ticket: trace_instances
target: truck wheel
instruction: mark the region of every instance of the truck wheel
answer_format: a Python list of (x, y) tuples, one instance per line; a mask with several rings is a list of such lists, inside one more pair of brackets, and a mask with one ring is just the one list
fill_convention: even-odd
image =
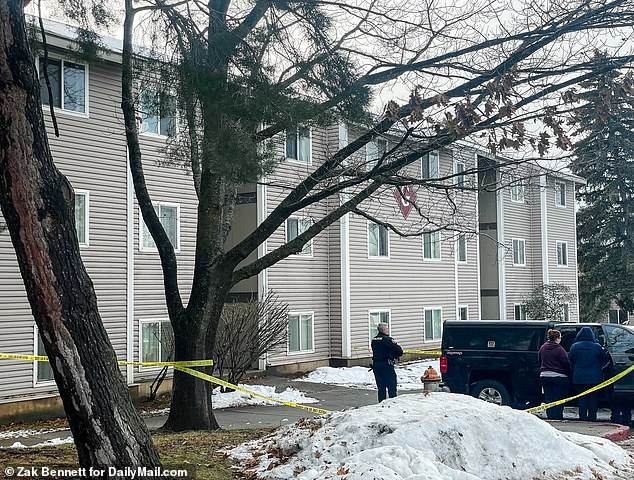
[(482, 400), (499, 405), (510, 405), (510, 396), (505, 386), (500, 382), (493, 380), (483, 380), (475, 383), (471, 391), (471, 395)]

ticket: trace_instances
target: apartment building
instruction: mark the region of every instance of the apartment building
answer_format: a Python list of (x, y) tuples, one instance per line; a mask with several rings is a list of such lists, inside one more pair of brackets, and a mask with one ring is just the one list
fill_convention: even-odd
[[(420, 178), (452, 177), (444, 181), (466, 188), (452, 188), (439, 197), (438, 190), (420, 187), (404, 198), (388, 186), (361, 206), (371, 218), (387, 220), (402, 232), (424, 229), (422, 235), (403, 237), (362, 215), (349, 213), (315, 238), (298, 253), (235, 287), (232, 296), (237, 299), (275, 292), (289, 305), (289, 341), (285, 351), (270, 354), (261, 361), (261, 368), (305, 369), (311, 366), (354, 364), (368, 357), (370, 340), (379, 322), (389, 323), (394, 337), (406, 348), (437, 347), (444, 319), (526, 319), (520, 303), (537, 284), (561, 282), (577, 292), (574, 189), (579, 177), (548, 173), (531, 166), (521, 171), (506, 171), (497, 158), (486, 155), (471, 146), (462, 146), (433, 152), (408, 167), (408, 174)], [(67, 48), (73, 32), (63, 25), (47, 21), (53, 96), (43, 92), (44, 104), (54, 103), (60, 136), (54, 137), (48, 108), (44, 109), (54, 160), (76, 190), (76, 226), (86, 267), (94, 283), (101, 315), (119, 360), (164, 361), (161, 341), (170, 335), (159, 257), (140, 216), (130, 176), (120, 103), (120, 48), (114, 40), (100, 63), (87, 65), (72, 59)], [(173, 109), (166, 108), (154, 115), (142, 114), (141, 136), (146, 180), (160, 218), (176, 250), (182, 294), (186, 300), (193, 273), (197, 200), (189, 172), (163, 161), (162, 150), (170, 130), (177, 127)], [(316, 168), (327, 156), (360, 134), (354, 125), (339, 124), (328, 128), (299, 128), (278, 138), (279, 166), (267, 181), (241, 188), (229, 245), (245, 237), (280, 202), (289, 187)], [(41, 354), (43, 350), (25, 293), (8, 232), (0, 232), (0, 353)], [(47, 363), (0, 359), (0, 403), (55, 398), (56, 389)], [(294, 215), (252, 255), (262, 256), (301, 233), (310, 222), (335, 208), (344, 198), (335, 196)], [(355, 159), (370, 168), (390, 145), (390, 136), (373, 141)], [(121, 368), (132, 389), (156, 377), (156, 368), (128, 366)], [(426, 224), (411, 207), (415, 203), (435, 224)], [(570, 321), (578, 319), (577, 303), (566, 308)]]

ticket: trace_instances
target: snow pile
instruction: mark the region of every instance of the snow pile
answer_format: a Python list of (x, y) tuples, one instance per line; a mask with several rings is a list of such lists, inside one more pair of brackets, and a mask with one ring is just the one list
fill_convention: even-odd
[(0, 432), (0, 440), (8, 439), (13, 438), (20, 438), (33, 437), (31, 436), (46, 434), (64, 430), (68, 430), (68, 428), (56, 428), (52, 429), (38, 429), (40, 430), (32, 429), (27, 429), (10, 431), (6, 431)]
[[(376, 390), (376, 385), (373, 373), (366, 367), (344, 367), (340, 368), (326, 367), (321, 367), (310, 373), (306, 376), (295, 380), (305, 382), (320, 383), (364, 389)], [(423, 386), (420, 380), (420, 378), (429, 365), (433, 367), (439, 372), (439, 359), (425, 360), (396, 365), (396, 369), (399, 390), (422, 390)]]
[(40, 443), (29, 446), (25, 445), (18, 441), (11, 445), (9, 448), (32, 448), (54, 446), (66, 444), (73, 443), (73, 438), (74, 437), (70, 436), (65, 438), (53, 438)]
[(634, 478), (634, 462), (628, 453), (608, 440), (577, 434), (561, 432), (533, 415), (506, 407), (501, 407), (462, 395), (442, 393), (433, 393), (426, 397), (422, 395), (406, 395), (388, 400), (380, 404), (331, 414), (325, 417), (302, 421), (281, 428), (273, 434), (230, 450), (229, 454), (240, 461), (245, 473), (254, 472), (258, 478), (273, 480), (300, 479), (394, 480), (399, 479), (422, 480), (461, 480), (600, 479), (609, 480)]
[[(245, 406), (264, 405), (280, 405), (279, 403), (266, 400), (243, 392), (237, 391), (221, 393), (219, 389), (215, 389), (213, 393), (212, 404), (214, 408), (225, 408)], [(277, 394), (274, 386), (252, 385), (247, 385), (239, 384), (240, 387), (268, 397), (283, 401), (302, 404), (315, 403), (319, 403), (318, 399), (308, 397), (302, 392), (293, 388), (288, 388)]]

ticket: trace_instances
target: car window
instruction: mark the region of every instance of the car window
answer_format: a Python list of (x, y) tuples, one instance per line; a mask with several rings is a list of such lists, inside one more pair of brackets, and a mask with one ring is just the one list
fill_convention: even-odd
[(608, 349), (612, 353), (624, 353), (629, 354), (634, 353), (634, 333), (626, 329), (614, 326), (606, 325), (605, 328), (607, 332)]
[(494, 350), (529, 351), (538, 351), (544, 336), (544, 331), (541, 327), (536, 329), (530, 328), (520, 328), (515, 326), (511, 327), (481, 328), (468, 327), (470, 328), (446, 328), (443, 334), (443, 348), (471, 349)]
[[(575, 341), (577, 335), (582, 326), (574, 326), (566, 327), (568, 326), (557, 325), (556, 328), (560, 331), (562, 335), (562, 339), (561, 344), (566, 351), (569, 351), (572, 345)], [(593, 326), (592, 329), (594, 333), (595, 337), (600, 345), (605, 347), (606, 343), (605, 335), (601, 327), (597, 326), (598, 327)]]

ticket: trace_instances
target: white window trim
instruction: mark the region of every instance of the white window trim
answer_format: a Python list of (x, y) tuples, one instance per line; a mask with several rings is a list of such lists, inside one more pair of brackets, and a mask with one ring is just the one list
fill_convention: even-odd
[(513, 306), (513, 315), (514, 321), (526, 321), (527, 319), (526, 313), (524, 310), (525, 319), (523, 320), (515, 318), (516, 307), (520, 306), (520, 310), (523, 306), (525, 309), (525, 304), (521, 303), (514, 303)]
[(75, 195), (79, 194), (84, 195), (85, 199), (85, 242), (79, 242), (79, 247), (86, 247), (90, 246), (90, 234), (89, 236), (90, 228), (89, 229), (90, 221), (90, 191), (82, 189), (74, 189)]
[(564, 302), (563, 305), (563, 307), (567, 307), (568, 317), (568, 319), (565, 318), (565, 316), (566, 308), (562, 308), (562, 313), (564, 314), (564, 318), (561, 320), (564, 322), (570, 322), (571, 311), (570, 308), (570, 302)]
[[(370, 225), (374, 224), (376, 223), (367, 220), (366, 234), (367, 256), (368, 259), (373, 260), (383, 260), (390, 259), (391, 253), (390, 247), (391, 249), (390, 233), (389, 229), (385, 226), (387, 233), (387, 256), (383, 256), (379, 255), (375, 256), (370, 255), (370, 246), (369, 235)], [(379, 224), (375, 224), (377, 225), (382, 226)]]
[[(370, 167), (370, 161), (368, 157), (369, 153), (368, 152), (368, 147), (370, 143), (374, 143), (377, 147), (377, 151), (379, 152), (379, 156), (373, 161), (379, 162), (382, 158), (388, 151), (388, 142), (386, 138), (377, 137), (373, 140), (372, 140), (365, 145), (365, 159), (366, 171), (372, 171), (374, 168), (374, 166)], [(380, 150), (378, 144), (379, 141), (383, 141), (385, 144), (385, 150), (384, 155), (380, 155)]]
[[(38, 381), (38, 364), (41, 363), (37, 361), (33, 361), (33, 374), (32, 383), (33, 387), (46, 387), (55, 386), (56, 384), (55, 380)], [(33, 351), (35, 356), (42, 355), (46, 356), (46, 352), (38, 352), (38, 330), (37, 325), (33, 325)]]
[[(161, 338), (162, 336), (162, 328), (161, 323), (166, 322), (170, 322), (169, 317), (159, 316), (161, 317), (151, 317), (139, 318), (138, 331), (138, 361), (143, 363), (143, 337), (142, 332), (143, 324), (155, 323), (159, 323), (159, 331), (161, 331)], [(145, 371), (158, 371), (164, 367), (158, 366), (148, 366), (138, 365), (138, 372)], [(167, 361), (163, 359), (159, 359), (159, 361)]]
[[(513, 238), (512, 241), (512, 246), (513, 262), (513, 266), (526, 266), (526, 244), (525, 239), (521, 238)], [(515, 241), (522, 242), (523, 248), (523, 255), (524, 263), (516, 263), (515, 260)]]
[[(308, 350), (301, 350), (301, 344), (300, 346), (300, 350), (292, 352), (290, 350), (290, 341), (286, 342), (286, 356), (292, 356), (303, 355), (313, 353), (315, 352), (315, 318), (314, 311), (288, 311), (288, 317), (293, 316), (310, 315), (312, 318), (311, 327), (312, 345), (312, 349)], [(290, 328), (288, 327), (288, 339), (290, 340)], [(300, 327), (301, 330), (301, 323)]]
[[(466, 171), (466, 163), (462, 161), (454, 161), (454, 173), (453, 184), (455, 185), (464, 184), (466, 180), (465, 169)], [(460, 174), (458, 173), (457, 168), (458, 165), (462, 165), (463, 170)], [(462, 182), (459, 182), (459, 175), (461, 174), (462, 176)]]
[[(555, 206), (561, 208), (567, 208), (568, 199), (567, 198), (567, 192), (566, 183), (557, 181), (555, 183), (555, 187), (554, 192), (555, 190), (554, 200)], [(557, 186), (560, 185), (563, 187), (564, 197), (564, 204), (560, 204), (559, 201), (559, 197), (557, 191)]]
[[(430, 307), (423, 307), (423, 343), (430, 343), (437, 342), (442, 338), (443, 328), (443, 310), (442, 306), (432, 306)], [(431, 339), (426, 339), (425, 322), (426, 311), (433, 311), (436, 310), (440, 310), (440, 329), (439, 336)], [(432, 331), (433, 329), (433, 318), (432, 320)], [(433, 336), (433, 330), (432, 333)]]
[[(85, 95), (84, 104), (85, 112), (77, 112), (64, 109), (64, 76), (63, 72), (64, 68), (63, 65), (66, 60), (62, 56), (50, 55), (49, 60), (61, 61), (61, 72), (60, 76), (61, 86), (61, 107), (54, 107), (55, 114), (60, 112), (66, 115), (84, 118), (89, 118), (89, 64), (80, 61), (68, 60), (71, 63), (84, 66), (85, 78)], [(38, 56), (35, 63), (38, 76), (38, 86), (39, 84), (39, 64), (42, 57)], [(50, 112), (50, 106), (42, 103), (43, 112)]]
[[(441, 160), (439, 150), (433, 150), (424, 155), (421, 158), (421, 179), (436, 179), (440, 178), (440, 168)], [(437, 175), (436, 177), (431, 176), (427, 177), (424, 176), (424, 162), (430, 162), (430, 155), (436, 155), (438, 160), (438, 164)], [(429, 166), (428, 170), (429, 170), (431, 175), (431, 165), (427, 165)]]
[[(312, 223), (312, 219), (310, 217), (292, 216), (288, 217), (284, 223), (284, 244), (288, 243), (288, 221), (292, 219), (303, 220), (307, 220)], [(292, 255), (287, 258), (294, 258), (298, 257), (305, 258), (314, 258), (314, 247), (313, 243), (314, 237), (306, 244), (310, 246), (310, 254), (305, 254), (301, 252)]]
[[(556, 255), (557, 267), (560, 268), (566, 268), (569, 266), (568, 249), (568, 242), (566, 241), (556, 241)], [(566, 252), (565, 259), (566, 263), (564, 264), (560, 264), (559, 261), (559, 246), (561, 245), (565, 245), (565, 248)]]
[[(157, 206), (176, 207), (177, 211), (177, 223), (176, 227), (177, 245), (173, 246), (175, 253), (180, 253), (181, 241), (181, 211), (180, 204), (168, 202), (159, 201), (157, 202), (152, 202), (153, 206)], [(145, 224), (142, 215), (141, 209), (139, 205), (139, 251), (145, 253), (157, 253), (158, 249), (144, 246), (145, 233), (144, 231), (147, 227), (144, 228)], [(149, 229), (147, 234), (151, 236)], [(160, 215), (160, 207), (159, 209), (159, 217)]]
[[(525, 202), (526, 190), (524, 182), (516, 178), (514, 178), (510, 187), (510, 198), (511, 202), (519, 204), (524, 204)], [(514, 199), (514, 190), (518, 188), (521, 193), (521, 199)]]
[[(286, 161), (293, 164), (308, 166), (312, 165), (313, 159), (313, 130), (312, 126), (308, 127), (309, 135), (309, 150), (308, 161), (306, 162), (296, 159), (291, 158), (286, 156), (286, 136), (287, 138), (286, 129), (284, 132), (284, 142), (283, 146), (284, 150), (284, 156)], [(297, 140), (299, 140), (299, 131), (300, 125), (296, 129)], [(299, 145), (297, 145), (298, 151), (299, 153)]]
[[(425, 232), (421, 235), (422, 247), (422, 258), (424, 262), (442, 262), (442, 236), (440, 230), (435, 232)], [(426, 234), (434, 235), (432, 234), (438, 234), (439, 240), (439, 257), (435, 258), (425, 258), (425, 250), (424, 235)], [(462, 263), (464, 262), (459, 262)]]
[(460, 310), (464, 308), (465, 309), (466, 309), (467, 316), (466, 320), (470, 319), (469, 318), (469, 310), (468, 305), (458, 305), (458, 312), (457, 319), (460, 320)]
[(378, 331), (373, 332), (372, 327), (370, 322), (372, 313), (388, 313), (388, 330), (391, 334), (391, 309), (374, 308), (372, 309), (368, 309), (368, 327), (369, 339), (368, 346), (371, 350), (371, 343), (373, 338), (377, 335)]
[[(168, 134), (156, 133), (148, 131), (144, 131), (141, 129), (142, 121), (137, 123), (139, 136), (151, 138), (165, 140), (170, 136)], [(177, 96), (175, 92), (170, 89), (167, 93), (171, 96), (173, 96), (175, 101), (174, 124), (174, 131), (177, 136), (179, 132), (178, 105), (176, 104)], [(138, 118), (140, 107), (140, 96), (138, 99), (139, 103), (135, 111)], [(145, 90), (139, 85), (137, 88), (139, 95)], [(161, 117), (159, 112), (158, 120), (159, 122), (159, 130)]]
[[(458, 237), (455, 242), (455, 250), (456, 260), (458, 264), (462, 264), (463, 265), (468, 264), (468, 243), (467, 239), (466, 234), (459, 234)], [(461, 235), (464, 239), (465, 247), (465, 260), (460, 260), (459, 257), (459, 247), (460, 239)]]

